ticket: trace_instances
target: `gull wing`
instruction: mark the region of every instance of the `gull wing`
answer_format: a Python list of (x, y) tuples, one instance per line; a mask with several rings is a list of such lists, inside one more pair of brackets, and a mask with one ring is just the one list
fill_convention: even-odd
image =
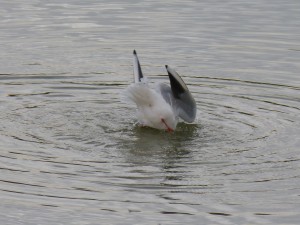
[(134, 79), (135, 83), (141, 82), (142, 80), (142, 78), (144, 78), (141, 68), (140, 63), (136, 52), (134, 49), (133, 53), (134, 59), (133, 58)]
[(176, 71), (171, 68), (167, 65), (166, 66), (166, 67), (169, 77), (171, 87), (172, 95), (174, 99), (173, 107), (175, 107), (178, 112), (179, 117), (183, 119), (185, 121), (190, 123), (194, 121), (195, 120), (197, 108), (196, 107), (196, 103), (194, 99), (183, 80), (182, 79)]

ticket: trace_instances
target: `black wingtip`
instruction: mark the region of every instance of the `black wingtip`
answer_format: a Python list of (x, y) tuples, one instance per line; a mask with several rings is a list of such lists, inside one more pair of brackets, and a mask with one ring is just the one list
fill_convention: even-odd
[(137, 55), (135, 54), (137, 54), (135, 49), (134, 51), (133, 49), (133, 54)]
[(165, 65), (166, 69), (168, 69), (168, 65)]

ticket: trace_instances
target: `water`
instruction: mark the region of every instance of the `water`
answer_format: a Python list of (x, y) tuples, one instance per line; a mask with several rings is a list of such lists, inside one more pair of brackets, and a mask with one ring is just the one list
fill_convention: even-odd
[[(298, 0), (278, 1), (206, 1), (88, 1), (19, 1), (1, 1), (0, 38), (0, 199), (0, 224), (212, 224), (300, 224), (300, 159), (299, 155), (300, 111), (300, 62), (300, 32), (299, 28), (300, 4)], [(154, 81), (168, 81), (164, 65), (169, 64), (181, 74), (195, 97), (198, 108), (197, 121), (193, 124), (179, 124), (176, 132), (172, 134), (136, 126), (135, 108), (120, 101), (120, 95), (126, 86), (132, 82), (132, 49), (137, 49), (145, 73)]]

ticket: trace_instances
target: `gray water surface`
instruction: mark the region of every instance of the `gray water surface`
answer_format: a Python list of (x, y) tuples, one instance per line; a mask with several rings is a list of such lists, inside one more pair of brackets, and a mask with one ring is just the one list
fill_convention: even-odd
[[(300, 77), (300, 4), (298, 0), (278, 1), (257, 0), (249, 1), (234, 0), (226, 1), (145, 1), (45, 1), (41, 0), (21, 1), (1, 1), (0, 9), (0, 224), (79, 224), (227, 224), (299, 224), (300, 218)], [(137, 49), (145, 74), (154, 82), (168, 82), (164, 65), (169, 64), (182, 76), (195, 98), (198, 108), (197, 120), (192, 124), (180, 123), (173, 134), (136, 125), (135, 107), (120, 101), (121, 92), (132, 82), (132, 50)]]

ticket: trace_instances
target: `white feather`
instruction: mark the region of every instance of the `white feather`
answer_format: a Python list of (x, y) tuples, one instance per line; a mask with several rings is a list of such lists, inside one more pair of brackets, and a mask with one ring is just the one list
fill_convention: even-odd
[(196, 113), (196, 104), (187, 87), (178, 74), (172, 69), (166, 65), (169, 76), (171, 87), (164, 84), (158, 84), (155, 90), (150, 88), (147, 79), (143, 75), (136, 51), (134, 49), (133, 53), (134, 57), (133, 61), (134, 79), (135, 83), (129, 85), (125, 91), (124, 96), (130, 101), (136, 104), (137, 108), (137, 116), (139, 121), (142, 125), (164, 130), (171, 131), (175, 130), (179, 117), (188, 122), (193, 121)]

